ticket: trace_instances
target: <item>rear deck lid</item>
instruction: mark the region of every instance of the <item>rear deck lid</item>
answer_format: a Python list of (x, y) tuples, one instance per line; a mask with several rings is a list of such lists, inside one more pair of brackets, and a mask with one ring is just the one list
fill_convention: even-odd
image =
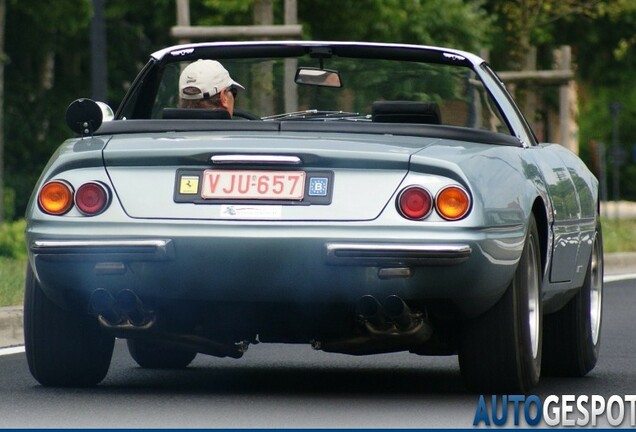
[(105, 164), (118, 198), (127, 214), (135, 218), (222, 220), (226, 219), (289, 220), (316, 221), (373, 220), (385, 208), (408, 171), (409, 156), (435, 140), (421, 137), (394, 137), (346, 134), (317, 135), (292, 133), (239, 132), (189, 133), (174, 133), (113, 135), (104, 151)]

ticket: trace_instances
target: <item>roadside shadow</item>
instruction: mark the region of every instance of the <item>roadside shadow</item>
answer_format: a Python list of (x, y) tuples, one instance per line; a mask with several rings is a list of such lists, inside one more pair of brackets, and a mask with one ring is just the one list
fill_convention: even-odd
[[(385, 395), (467, 394), (461, 378), (456, 356), (444, 357), (425, 357), (404, 353), (358, 357), (330, 354), (281, 345), (285, 354), (273, 348), (247, 360), (218, 359), (200, 355), (190, 367), (180, 370), (152, 370), (140, 368), (131, 360), (111, 368), (105, 380), (100, 386), (102, 392), (153, 392), (231, 395), (266, 394), (322, 395), (326, 396), (345, 395)], [(286, 359), (285, 352), (290, 351), (290, 358)]]

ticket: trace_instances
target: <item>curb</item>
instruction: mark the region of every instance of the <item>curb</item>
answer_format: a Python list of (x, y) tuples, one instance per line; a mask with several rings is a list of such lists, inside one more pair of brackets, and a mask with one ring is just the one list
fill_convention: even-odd
[(623, 253), (615, 253), (605, 254), (604, 258), (605, 270), (605, 275), (629, 274), (636, 273), (636, 252), (625, 252)]
[(18, 306), (0, 307), (0, 347), (7, 347), (19, 345), (24, 345), (23, 322), (23, 306)]
[[(0, 347), (7, 347), (20, 345), (24, 345), (23, 320), (23, 306), (18, 306), (0, 307)], [(604, 258), (605, 268), (605, 275), (636, 274), (636, 252), (630, 252), (626, 253), (615, 253), (605, 254)]]

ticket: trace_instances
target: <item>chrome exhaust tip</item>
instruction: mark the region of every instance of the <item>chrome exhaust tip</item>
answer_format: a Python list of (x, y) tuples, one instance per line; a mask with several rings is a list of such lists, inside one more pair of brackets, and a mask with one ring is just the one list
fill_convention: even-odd
[(89, 302), (89, 309), (90, 313), (99, 317), (100, 317), (111, 326), (116, 326), (120, 324), (124, 321), (124, 317), (118, 312), (115, 306), (116, 301), (112, 295), (106, 290), (101, 288), (94, 291), (91, 296)]

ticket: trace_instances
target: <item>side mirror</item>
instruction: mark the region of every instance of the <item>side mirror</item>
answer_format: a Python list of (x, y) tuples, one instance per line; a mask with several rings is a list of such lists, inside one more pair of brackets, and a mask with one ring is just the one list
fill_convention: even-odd
[(101, 125), (103, 121), (110, 121), (114, 119), (114, 114), (111, 108), (106, 104), (102, 102), (97, 102), (87, 98), (81, 98), (72, 102), (68, 107), (66, 113), (66, 122), (69, 128), (77, 134), (83, 136), (93, 134)]
[(302, 67), (297, 69), (295, 77), (295, 82), (298, 84), (339, 88), (343, 86), (338, 72), (333, 70), (314, 68)]

